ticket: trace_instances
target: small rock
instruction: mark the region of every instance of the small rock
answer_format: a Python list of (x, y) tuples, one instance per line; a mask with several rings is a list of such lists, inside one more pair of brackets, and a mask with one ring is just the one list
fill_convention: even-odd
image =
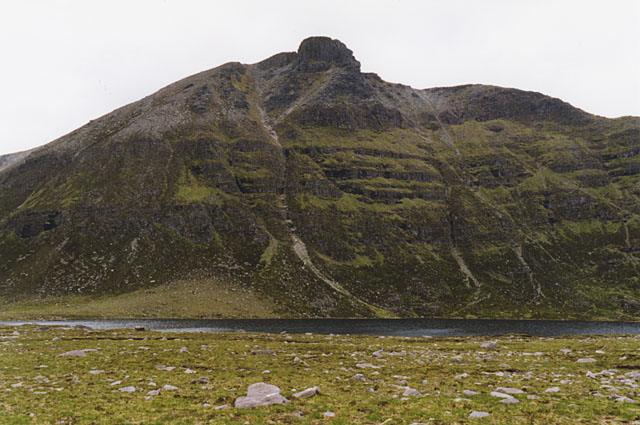
[(71, 357), (86, 357), (87, 355), (85, 351), (81, 350), (73, 350), (58, 355), (58, 357), (66, 357), (64, 356)]
[(156, 368), (158, 370), (171, 371), (175, 369), (175, 367), (171, 366), (157, 365)]
[(300, 363), (305, 366), (309, 366), (308, 363), (307, 363), (299, 358), (298, 356), (295, 356), (293, 360), (294, 363)]
[(377, 366), (376, 366), (370, 363), (360, 363), (356, 364), (356, 367), (361, 368), (372, 368), (377, 369), (381, 367)]
[(312, 397), (318, 394), (320, 394), (320, 390), (319, 387), (315, 386), (314, 387), (308, 388), (302, 391), (293, 394), (293, 397), (298, 398), (307, 398)]
[(545, 390), (545, 393), (555, 393), (560, 391), (560, 388), (556, 386), (557, 387), (552, 387)]
[(508, 394), (522, 394), (523, 392), (522, 390), (514, 388), (506, 387), (499, 387), (495, 389), (497, 390), (496, 391)]
[(636, 401), (630, 398), (623, 396), (615, 399), (615, 402), (620, 403), (636, 403)]
[(134, 329), (136, 331), (144, 331), (147, 329), (143, 326), (139, 325), (140, 326), (135, 326)]
[(456, 379), (462, 379), (467, 377), (470, 376), (468, 373), (464, 373), (457, 375), (453, 378)]
[(577, 363), (592, 363), (596, 362), (596, 359), (592, 358), (581, 358), (577, 360)]
[(536, 395), (527, 395), (527, 399), (534, 400), (534, 399), (538, 399), (540, 398)]
[(206, 384), (210, 382), (210, 379), (207, 377), (199, 377), (201, 378), (194, 379), (190, 381), (190, 384)]
[(492, 341), (488, 341), (481, 344), (481, 348), (488, 348), (493, 349), (497, 348), (497, 346), (496, 342)]
[(128, 387), (123, 387), (118, 390), (121, 392), (132, 393), (136, 390), (134, 386), (126, 386)]
[(510, 398), (505, 398), (499, 402), (509, 404), (515, 404), (519, 403), (519, 400), (513, 397), (508, 397)]
[(322, 414), (326, 417), (335, 417), (335, 413), (333, 412), (327, 411)]
[(468, 396), (473, 396), (479, 394), (478, 392), (470, 390), (463, 390), (462, 394)]
[(92, 330), (93, 328), (89, 326), (80, 324), (74, 326), (74, 329), (83, 330)]
[(412, 396), (417, 397), (421, 396), (421, 394), (418, 390), (408, 387), (406, 387), (406, 388), (402, 395), (405, 396)]
[(354, 379), (359, 380), (365, 383), (366, 379), (363, 374), (358, 373), (351, 378)]
[(183, 372), (189, 374), (193, 374), (197, 373), (196, 371), (188, 368)]
[(104, 372), (104, 370), (91, 370), (87, 373), (92, 374), (100, 374)]
[(254, 350), (250, 352), (253, 355), (270, 355), (275, 356), (276, 354), (274, 351), (270, 350)]
[(638, 380), (640, 380), (640, 372), (634, 371), (626, 373), (625, 372), (625, 376)]
[(466, 398), (456, 398), (455, 397), (454, 402), (471, 402), (471, 400)]
[(469, 418), (481, 418), (489, 416), (489, 413), (485, 412), (477, 411), (473, 411), (469, 416)]
[(154, 396), (160, 395), (161, 391), (160, 389), (155, 389), (157, 390), (152, 390), (147, 393), (147, 395)]
[(167, 384), (162, 387), (162, 390), (169, 391), (179, 390), (178, 389), (178, 387), (171, 385), (170, 385)]
[(500, 392), (494, 391), (490, 393), (491, 396), (501, 398), (512, 398), (512, 396), (508, 394), (507, 394)]
[(214, 410), (221, 410), (229, 408), (229, 406), (225, 404), (226, 405), (221, 405), (214, 407)]

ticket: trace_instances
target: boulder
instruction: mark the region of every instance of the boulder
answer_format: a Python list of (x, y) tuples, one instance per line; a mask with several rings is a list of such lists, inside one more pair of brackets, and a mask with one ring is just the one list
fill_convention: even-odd
[(237, 408), (250, 408), (267, 405), (276, 404), (286, 404), (290, 402), (280, 394), (280, 390), (277, 386), (263, 383), (262, 382), (248, 386), (247, 395), (239, 397), (235, 400), (234, 406)]

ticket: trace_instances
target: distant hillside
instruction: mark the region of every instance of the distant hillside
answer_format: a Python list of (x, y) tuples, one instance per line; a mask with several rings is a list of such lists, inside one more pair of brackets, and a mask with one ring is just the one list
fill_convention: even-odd
[(639, 319), (640, 315), (640, 117), (607, 119), (586, 113), (558, 99), (532, 92), (478, 85), (419, 90), (381, 80), (376, 74), (362, 73), (351, 51), (339, 41), (315, 36), (303, 41), (297, 52), (280, 53), (254, 65), (230, 63), (181, 80), (141, 100), (114, 111), (45, 146), (23, 154), (0, 157), (0, 293), (5, 302), (72, 300), (108, 302), (114, 294), (127, 298), (130, 308), (119, 315), (242, 316), (379, 316)]

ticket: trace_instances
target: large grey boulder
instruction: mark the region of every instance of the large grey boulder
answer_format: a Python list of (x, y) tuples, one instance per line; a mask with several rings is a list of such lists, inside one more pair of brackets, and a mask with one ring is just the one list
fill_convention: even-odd
[(235, 401), (234, 406), (237, 408), (250, 408), (267, 405), (278, 404), (286, 404), (290, 402), (280, 394), (280, 390), (277, 386), (263, 383), (263, 382), (249, 385), (247, 392), (247, 396), (238, 397)]

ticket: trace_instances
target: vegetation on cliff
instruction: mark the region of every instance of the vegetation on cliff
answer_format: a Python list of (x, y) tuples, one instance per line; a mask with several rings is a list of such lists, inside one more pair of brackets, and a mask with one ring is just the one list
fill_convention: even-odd
[[(53, 297), (99, 297), (184, 283), (230, 287), (262, 300), (272, 314), (282, 316), (401, 316), (637, 319), (640, 315), (640, 118), (607, 119), (589, 114), (558, 100), (537, 93), (479, 85), (419, 90), (382, 81), (376, 74), (362, 73), (351, 51), (338, 41), (319, 37), (304, 40), (297, 52), (279, 54), (254, 65), (231, 63), (187, 78), (98, 119), (37, 150), (0, 159), (0, 291), (5, 302), (48, 302)], [(250, 305), (227, 312), (208, 291), (209, 315), (250, 316)], [(162, 313), (162, 300), (149, 309)]]

